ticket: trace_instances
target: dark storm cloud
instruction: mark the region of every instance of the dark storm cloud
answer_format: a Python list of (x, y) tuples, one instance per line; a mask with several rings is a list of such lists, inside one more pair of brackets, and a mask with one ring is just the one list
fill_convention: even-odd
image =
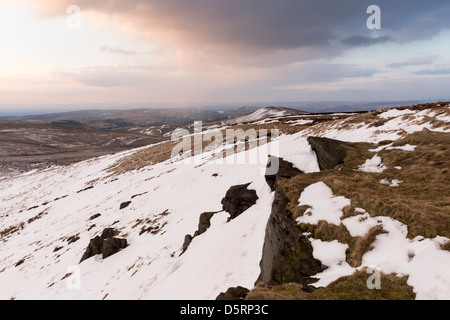
[[(144, 33), (159, 30), (169, 31), (180, 36), (180, 41), (187, 45), (210, 47), (219, 46), (227, 46), (239, 51), (278, 50), (308, 47), (329, 48), (330, 44), (343, 43), (349, 46), (369, 45), (386, 41), (390, 39), (394, 41), (408, 41), (431, 36), (450, 26), (450, 2), (446, 0), (433, 0), (429, 1), (417, 0), (402, 1), (382, 0), (307, 0), (169, 0), (114, 0), (97, 1), (79, 0), (78, 4), (82, 10), (92, 10), (108, 14), (112, 18), (134, 24)], [(367, 7), (373, 4), (380, 6), (382, 21), (381, 36), (375, 39), (372, 35), (373, 31), (367, 29), (366, 21), (369, 16), (366, 12)], [(40, 10), (48, 9), (48, 14), (64, 13), (63, 8), (71, 2), (67, 0), (45, 0), (40, 3)], [(41, 5), (47, 1), (47, 6)]]

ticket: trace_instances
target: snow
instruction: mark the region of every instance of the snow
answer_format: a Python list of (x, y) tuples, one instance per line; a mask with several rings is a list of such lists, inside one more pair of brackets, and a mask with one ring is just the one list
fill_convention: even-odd
[(383, 185), (387, 185), (391, 187), (399, 187), (400, 183), (404, 182), (396, 179), (393, 179), (390, 183), (389, 180), (385, 179), (381, 179), (380, 178), (379, 183)]
[[(316, 155), (305, 139), (312, 132), (307, 128), (294, 135), (282, 135), (270, 143), (268, 150), (263, 146), (256, 147), (259, 157), (256, 163), (211, 160), (213, 152), (194, 157), (192, 161), (166, 161), (112, 177), (106, 169), (147, 147), (88, 160), (65, 167), (54, 167), (0, 180), (0, 196), (2, 206), (0, 231), (23, 223), (23, 228), (0, 240), (0, 299), (182, 299), (213, 299), (220, 293), (234, 286), (253, 287), (260, 273), (260, 263), (267, 221), (270, 215), (273, 195), (263, 177), (268, 155), (273, 154), (293, 163), (295, 167), (307, 173), (319, 171)], [(343, 218), (343, 210), (352, 200), (334, 194), (324, 182), (317, 182), (304, 189), (299, 198), (299, 205), (309, 206), (301, 217), (297, 218), (297, 223), (318, 224), (321, 220), (337, 226), (343, 224), (352, 237), (364, 237), (373, 227), (380, 226), (386, 232), (376, 236), (373, 248), (363, 256), (361, 268), (377, 265), (384, 274), (394, 273), (408, 276), (408, 284), (412, 286), (419, 299), (450, 299), (450, 253), (439, 247), (450, 240), (444, 237), (407, 239), (408, 227), (397, 220), (385, 216), (372, 217), (364, 208), (355, 208), (355, 216)], [(420, 111), (392, 109), (379, 114), (386, 122), (378, 128), (365, 123), (347, 124), (342, 119), (328, 123), (321, 136), (353, 142), (365, 141), (375, 143), (385, 140), (397, 140), (404, 134), (424, 130), (449, 132), (442, 127), (433, 129), (431, 123), (422, 121), (433, 114), (427, 110)], [(352, 274), (356, 269), (349, 266), (344, 255), (349, 246), (336, 240), (328, 242), (312, 238), (310, 233), (304, 233), (312, 243), (313, 256), (329, 268), (314, 276), (320, 280), (314, 286), (322, 287), (343, 276)], [(105, 228), (111, 226), (120, 231), (119, 237), (127, 238), (129, 246), (106, 260), (99, 255), (78, 263), (90, 240)], [(228, 223), (228, 213), (222, 211), (221, 201), (230, 186), (251, 182), (249, 188), (255, 190), (259, 198), (256, 204)], [(211, 227), (203, 234), (194, 238), (187, 251), (180, 256), (185, 235), (194, 233), (198, 226), (198, 220), (202, 212), (217, 212), (211, 220)], [(360, 171), (381, 173), (385, 170), (381, 157), (376, 154), (359, 167)], [(64, 278), (73, 266), (80, 269), (81, 290), (70, 290)], [(369, 150), (376, 153), (386, 149), (414, 151), (417, 146), (407, 145), (393, 148), (393, 143)], [(251, 116), (259, 119), (286, 115), (276, 111), (266, 113), (261, 108)], [(401, 181), (381, 179), (380, 183), (398, 188)], [(157, 232), (140, 234), (141, 228), (155, 225)], [(67, 238), (76, 235), (80, 237), (78, 241), (68, 244)], [(120, 203), (132, 200), (127, 208), (119, 210)], [(449, 121), (445, 113), (435, 117), (443, 121)], [(90, 217), (97, 213), (102, 215), (91, 222)], [(248, 157), (253, 150), (240, 153)], [(405, 114), (410, 116), (408, 120), (401, 119)], [(23, 258), (25, 263), (14, 267)], [(56, 246), (63, 247), (54, 253)], [(94, 188), (79, 192), (89, 186)]]
[(366, 162), (360, 166), (359, 166), (358, 170), (360, 171), (367, 172), (376, 173), (380, 173), (387, 169), (387, 167), (382, 164), (382, 162), (381, 158), (377, 154), (370, 159), (366, 160)]
[[(406, 225), (392, 218), (384, 216), (371, 217), (363, 208), (354, 208), (360, 214), (342, 220), (342, 224), (346, 227), (352, 237), (363, 237), (374, 227), (379, 226), (383, 228), (384, 233), (378, 234), (372, 244), (373, 249), (363, 254), (360, 270), (366, 267), (376, 267), (386, 274), (396, 273), (400, 276), (404, 275), (408, 276), (407, 284), (413, 287), (417, 300), (430, 299), (448, 300), (450, 296), (450, 252), (440, 248), (443, 244), (447, 243), (450, 239), (441, 236), (431, 239), (417, 237), (411, 240), (407, 238), (408, 230)], [(347, 265), (345, 252), (349, 246), (335, 240), (328, 242), (317, 239), (309, 238), (313, 248), (313, 257), (319, 260), (329, 268), (314, 276), (320, 280), (312, 285), (319, 287), (323, 287), (343, 276), (354, 274), (357, 269)], [(333, 197), (322, 183), (316, 183), (306, 188), (301, 195), (300, 205), (307, 204), (313, 205), (313, 211), (317, 210), (318, 195), (311, 190), (321, 191), (325, 194), (326, 212), (341, 211), (343, 202), (349, 204), (350, 200), (341, 197), (342, 203), (330, 204), (329, 199)], [(308, 223), (317, 224), (316, 219)]]
[(393, 143), (389, 143), (391, 144), (383, 145), (374, 149), (369, 149), (368, 151), (372, 152), (376, 152), (376, 153), (381, 151), (393, 145)]
[(386, 119), (389, 118), (397, 117), (415, 113), (415, 111), (407, 109), (402, 110), (396, 109), (391, 109), (389, 110), (384, 112), (378, 115), (378, 117)]
[[(143, 148), (89, 160), (65, 167), (57, 167), (0, 181), (0, 195), (4, 210), (0, 214), (2, 225), (1, 230), (24, 223), (23, 229), (0, 241), (0, 299), (127, 299), (214, 299), (221, 292), (238, 285), (252, 288), (260, 273), (260, 263), (267, 221), (271, 211), (273, 196), (264, 178), (268, 149), (275, 154), (293, 161), (295, 166), (307, 172), (319, 171), (316, 158), (305, 138), (298, 134), (280, 136), (277, 141), (256, 148), (259, 154), (266, 157), (255, 163), (228, 163), (226, 159), (221, 164), (208, 161), (208, 154), (203, 155), (201, 163), (170, 160), (111, 177), (107, 169)], [(185, 235), (195, 233), (201, 213), (222, 211), (221, 201), (230, 186), (249, 182), (259, 197), (257, 203), (227, 224), (228, 212), (219, 212), (211, 220), (211, 227), (203, 234), (194, 238), (187, 251), (180, 256)], [(128, 247), (106, 259), (96, 256), (79, 263), (89, 241), (107, 227), (112, 226), (121, 232), (118, 236), (128, 239)], [(73, 265), (80, 270), (81, 290), (69, 290), (64, 276)], [(141, 229), (153, 225), (159, 232), (139, 234)], [(132, 200), (131, 205), (119, 211), (120, 203)], [(68, 245), (67, 238), (76, 235), (81, 238)], [(38, 216), (42, 212), (46, 212), (40, 218), (28, 223), (28, 219)], [(102, 215), (93, 221), (89, 220), (96, 212)], [(89, 185), (93, 188), (78, 193)], [(23, 258), (25, 263), (14, 267)], [(54, 253), (56, 246), (63, 248)], [(145, 221), (159, 220), (153, 224)], [(248, 155), (252, 150), (241, 152)]]
[(353, 274), (355, 270), (346, 261), (346, 255), (345, 253), (349, 246), (341, 243), (336, 240), (329, 242), (311, 238), (310, 241), (313, 248), (313, 257), (321, 261), (323, 265), (327, 266), (328, 268), (322, 272), (313, 277), (320, 279), (312, 285), (318, 287), (326, 287), (332, 282), (344, 276), (347, 276)]
[(417, 146), (407, 144), (403, 146), (399, 146), (393, 147), (391, 146), (386, 148), (386, 150), (397, 150), (410, 151), (414, 151)]
[[(370, 123), (359, 122), (353, 123), (349, 123), (344, 119), (339, 120), (325, 124), (327, 128), (320, 132), (320, 136), (351, 142), (361, 142), (378, 143), (385, 140), (395, 141), (402, 137), (406, 133), (412, 133), (421, 131), (425, 129), (436, 132), (450, 132), (450, 128), (444, 126), (436, 127), (430, 122), (433, 118), (434, 111), (427, 109), (419, 112), (407, 109), (402, 110), (396, 109), (390, 109), (377, 116), (387, 120), (382, 125), (377, 127)], [(445, 114), (436, 117), (436, 119), (446, 122), (449, 122), (450, 117)], [(317, 134), (314, 128), (305, 131), (305, 135)], [(407, 120), (402, 119), (404, 115), (411, 115)], [(384, 149), (384, 147), (379, 147), (379, 150), (372, 152), (378, 152)]]
[(297, 168), (302, 171), (306, 173), (319, 172), (320, 170), (315, 152), (314, 153), (310, 145), (302, 135), (301, 133), (292, 135), (282, 136), (283, 141), (279, 145), (279, 156), (285, 160), (291, 162)]
[(344, 219), (342, 222), (349, 232), (352, 237), (363, 237), (373, 228), (379, 224), (376, 220), (370, 217), (369, 213), (365, 212), (366, 213)]
[(407, 227), (399, 222), (387, 217), (376, 217), (382, 221), (383, 229), (389, 233), (378, 235), (374, 244), (375, 248), (364, 255), (362, 264), (366, 266), (371, 265), (376, 265), (380, 267), (381, 271), (388, 274), (395, 273), (409, 276), (407, 283), (414, 288), (416, 295), (416, 299), (422, 300), (427, 299), (443, 299), (448, 300), (450, 296), (450, 252), (440, 249), (440, 245), (444, 244), (448, 239), (441, 237), (437, 237), (433, 239), (426, 239), (422, 237), (418, 237), (412, 240), (407, 238)]
[(248, 115), (241, 116), (228, 120), (227, 123), (240, 123), (256, 121), (269, 118), (273, 118), (287, 116), (292, 115), (292, 111), (286, 109), (269, 107), (265, 107), (257, 110), (254, 112)]
[(400, 183), (404, 182), (396, 179), (394, 179), (389, 186), (392, 187), (399, 187)]
[(333, 195), (332, 191), (324, 182), (318, 182), (307, 187), (301, 194), (299, 201), (299, 206), (305, 205), (312, 206), (305, 211), (303, 216), (297, 218), (297, 223), (317, 224), (322, 220), (335, 225), (341, 225), (342, 208), (351, 204), (350, 200), (341, 196), (337, 197)]

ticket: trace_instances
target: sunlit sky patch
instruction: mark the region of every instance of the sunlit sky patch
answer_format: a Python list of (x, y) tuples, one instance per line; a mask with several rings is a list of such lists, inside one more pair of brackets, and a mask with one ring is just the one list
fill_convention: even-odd
[(447, 98), (450, 85), (450, 19), (443, 19), (450, 10), (449, 1), (408, 1), (408, 7), (385, 0), (378, 1), (382, 14), (382, 29), (370, 31), (366, 26), (368, 1), (319, 1), (281, 0), (276, 2), (265, 0), (226, 1), (212, 0), (166, 1), (158, 0), (108, 1), (96, 2), (79, 0), (77, 4), (81, 10), (80, 29), (69, 30), (66, 23), (70, 16), (66, 11), (71, 2), (66, 0), (20, 1), (3, 0), (0, 5), (0, 110), (5, 111), (20, 108), (74, 109), (99, 104), (106, 107), (143, 106), (201, 106), (211, 104), (239, 104), (281, 101), (360, 101), (434, 99)]

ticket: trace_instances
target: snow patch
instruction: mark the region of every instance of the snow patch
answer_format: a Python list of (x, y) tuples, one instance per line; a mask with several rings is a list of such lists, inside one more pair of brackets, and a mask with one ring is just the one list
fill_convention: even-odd
[(378, 117), (384, 118), (384, 119), (402, 116), (415, 113), (415, 111), (407, 109), (402, 110), (396, 109), (391, 109), (389, 110), (384, 112), (378, 115)]
[(323, 182), (320, 182), (313, 184), (304, 189), (299, 199), (299, 206), (305, 205), (312, 206), (305, 211), (303, 216), (296, 218), (297, 223), (317, 224), (322, 220), (335, 225), (340, 225), (343, 212), (342, 213), (343, 208), (351, 204), (350, 200), (341, 196), (334, 196), (332, 190)]
[(387, 169), (387, 167), (382, 164), (382, 160), (380, 156), (376, 155), (370, 159), (366, 160), (366, 162), (360, 166), (359, 167), (358, 169), (359, 171), (376, 173), (380, 173)]
[(313, 248), (313, 257), (316, 259), (321, 261), (323, 265), (327, 266), (328, 268), (322, 272), (315, 275), (314, 277), (320, 279), (312, 286), (319, 287), (326, 287), (332, 282), (340, 278), (341, 277), (350, 275), (354, 273), (355, 269), (350, 266), (346, 261), (346, 250), (350, 247), (346, 244), (343, 244), (335, 240), (328, 242), (316, 239), (309, 239)]

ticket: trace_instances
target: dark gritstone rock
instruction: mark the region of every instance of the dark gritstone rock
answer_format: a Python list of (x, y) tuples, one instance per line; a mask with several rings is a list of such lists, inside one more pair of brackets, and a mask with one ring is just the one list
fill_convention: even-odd
[(93, 220), (101, 216), (101, 214), (99, 213), (97, 214), (95, 214), (90, 217), (89, 220)]
[(216, 300), (230, 300), (228, 301), (235, 300), (244, 300), (247, 295), (249, 291), (249, 290), (243, 287), (239, 286), (237, 287), (232, 287), (228, 289), (225, 293), (221, 293), (217, 296)]
[(127, 245), (127, 239), (114, 238), (115, 229), (111, 228), (107, 228), (103, 231), (101, 236), (96, 236), (95, 238), (91, 239), (87, 248), (80, 261), (80, 263), (89, 258), (98, 254), (102, 254), (104, 259), (105, 258), (117, 252), (121, 249), (125, 248)]
[(15, 266), (16, 267), (20, 266), (21, 265), (25, 262), (25, 259), (22, 259), (16, 263)]
[(131, 201), (127, 201), (120, 204), (120, 210), (121, 210), (127, 207), (131, 204)]
[(205, 212), (200, 215), (199, 221), (198, 228), (194, 235), (194, 237), (195, 237), (202, 234), (207, 231), (207, 230), (211, 225), (210, 221), (211, 219), (217, 212)]
[(343, 163), (345, 157), (347, 153), (346, 149), (344, 148), (345, 142), (337, 140), (327, 138), (313, 137), (308, 137), (307, 140), (316, 154), (319, 164), (320, 170), (334, 169), (337, 165)]
[(127, 241), (126, 239), (114, 238), (108, 238), (103, 241), (102, 248), (102, 255), (103, 259), (104, 259), (116, 253), (121, 249), (125, 248), (127, 245)]
[(248, 184), (232, 186), (227, 192), (225, 196), (221, 202), (224, 211), (229, 212), (230, 216), (228, 220), (229, 221), (237, 217), (243, 212), (255, 204), (258, 198), (255, 190), (250, 190), (246, 188), (251, 184), (249, 182)]
[(100, 237), (104, 240), (105, 239), (109, 238), (114, 237), (115, 233), (113, 228), (105, 228), (102, 233)]
[(182, 247), (182, 251), (180, 255), (181, 256), (188, 248), (193, 239), (193, 237), (189, 234), (185, 236), (185, 239)]
[(266, 172), (265, 179), (267, 183), (271, 189), (271, 191), (275, 191), (276, 186), (277, 182), (281, 179), (288, 179), (300, 174), (304, 173), (304, 172), (294, 167), (293, 164), (280, 158), (273, 156), (269, 156), (268, 162), (266, 167), (271, 168), (270, 171), (272, 171), (272, 167), (278, 162), (278, 169), (276, 174), (269, 174), (269, 168)]
[(194, 236), (189, 235), (189, 234), (185, 236), (185, 238), (180, 256), (187, 250), (190, 244), (195, 237), (205, 233), (210, 226), (211, 225), (210, 221), (213, 216), (220, 211), (216, 212), (205, 212), (200, 215), (198, 227), (197, 231), (194, 234)]
[(287, 199), (283, 193), (277, 188), (275, 194), (272, 210), (266, 229), (265, 239), (263, 249), (262, 259), (260, 263), (261, 269), (259, 280), (269, 284), (277, 284), (294, 282), (299, 283), (303, 282), (308, 278), (324, 270), (324, 268), (319, 260), (313, 258), (313, 249), (309, 241), (302, 233), (296, 222), (287, 209)]

